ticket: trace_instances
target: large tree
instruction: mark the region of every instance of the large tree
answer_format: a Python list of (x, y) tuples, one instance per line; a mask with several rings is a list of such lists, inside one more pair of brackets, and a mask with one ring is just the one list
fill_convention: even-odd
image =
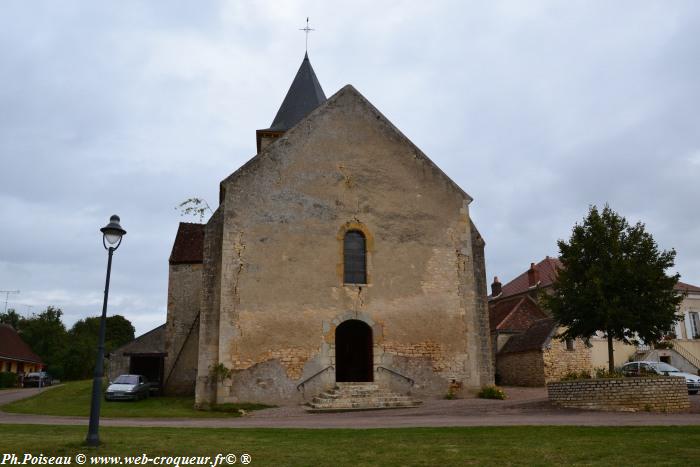
[(553, 287), (553, 293), (546, 295), (543, 300), (560, 324), (567, 327), (561, 338), (588, 338), (600, 330), (606, 334), (608, 342), (609, 370), (614, 372), (613, 339), (632, 344), (640, 339), (648, 343), (656, 342), (668, 333), (677, 319), (677, 308), (682, 298), (674, 289), (680, 275), (667, 275), (666, 271), (674, 266), (675, 250), (661, 251), (642, 223), (632, 225), (606, 205), (601, 212), (593, 205), (582, 224), (575, 224), (569, 241), (559, 240), (560, 260), (563, 266)]
[(35, 353), (39, 355), (47, 366), (49, 371), (55, 376), (59, 378), (63, 378), (64, 370), (64, 364), (63, 360), (67, 350), (68, 339), (67, 332), (61, 318), (63, 314), (62, 309), (52, 306), (48, 306), (45, 311), (38, 314), (33, 314), (28, 318), (21, 319), (19, 323), (19, 331), (23, 340), (30, 346)]
[[(83, 319), (76, 322), (69, 331), (70, 343), (68, 347), (70, 351), (65, 358), (65, 379), (82, 379), (90, 377), (94, 370), (96, 351), (98, 343), (99, 329), (101, 317), (97, 316)], [(106, 318), (105, 341), (105, 356), (113, 350), (133, 340), (135, 331), (130, 321), (120, 315), (113, 315)]]

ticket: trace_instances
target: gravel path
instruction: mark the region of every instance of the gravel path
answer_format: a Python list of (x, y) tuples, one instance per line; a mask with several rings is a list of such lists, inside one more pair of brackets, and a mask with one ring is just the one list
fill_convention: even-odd
[[(443, 400), (427, 400), (421, 407), (408, 409), (335, 413), (309, 414), (301, 407), (282, 407), (253, 412), (243, 418), (217, 419), (151, 419), (125, 418), (119, 419), (101, 418), (101, 426), (197, 427), (246, 428), (366, 428), (472, 426), (555, 425), (604, 426), (687, 425), (700, 425), (700, 396), (691, 396), (692, 407), (689, 413), (668, 414), (600, 412), (562, 409), (551, 406), (546, 399), (544, 388), (505, 388), (510, 399), (503, 401), (477, 399)], [(87, 425), (87, 417), (69, 417), (0, 413), (0, 424)], [(35, 394), (42, 390), (27, 389), (19, 391), (0, 391), (0, 403), (5, 403)]]

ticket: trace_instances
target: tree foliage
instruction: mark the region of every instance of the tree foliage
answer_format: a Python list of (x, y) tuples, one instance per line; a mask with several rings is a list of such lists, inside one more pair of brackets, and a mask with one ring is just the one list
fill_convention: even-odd
[[(100, 317), (88, 317), (75, 323), (68, 332), (70, 339), (70, 352), (65, 358), (65, 379), (81, 379), (88, 378), (94, 373), (95, 358), (99, 335)], [(133, 326), (127, 319), (120, 315), (113, 315), (106, 318), (105, 343), (105, 356), (113, 350), (133, 340), (135, 331)]]
[(11, 326), (15, 329), (18, 329), (21, 317), (14, 309), (10, 308), (6, 312), (0, 313), (0, 324), (7, 324)]
[(587, 338), (599, 331), (605, 332), (609, 340), (609, 359), (611, 372), (614, 365), (611, 340), (616, 339), (628, 343), (636, 342), (637, 337), (648, 343), (655, 342), (668, 334), (677, 318), (676, 311), (683, 297), (673, 290), (680, 276), (676, 274), (669, 276), (665, 272), (674, 265), (675, 250), (661, 251), (642, 223), (632, 225), (606, 205), (601, 212), (593, 205), (582, 224), (575, 224), (569, 241), (559, 240), (560, 260), (563, 266), (553, 287), (553, 293), (542, 298), (558, 322), (566, 328), (562, 338)]
[(54, 375), (59, 378), (63, 378), (64, 370), (64, 357), (67, 351), (68, 337), (66, 329), (61, 319), (63, 312), (59, 307), (48, 306), (45, 311), (38, 314), (33, 314), (28, 318), (22, 318), (19, 323), (18, 330), (22, 338), (43, 361)]
[[(100, 317), (89, 317), (78, 321), (67, 331), (62, 321), (63, 311), (59, 308), (50, 306), (44, 311), (26, 318), (19, 316), (15, 326), (22, 338), (43, 361), (52, 375), (61, 379), (79, 379), (91, 377), (94, 368), (98, 342)], [(105, 354), (134, 339), (134, 327), (127, 319), (120, 315), (107, 316), (105, 335)], [(9, 316), (9, 311), (0, 315), (0, 320), (13, 320), (15, 316)]]

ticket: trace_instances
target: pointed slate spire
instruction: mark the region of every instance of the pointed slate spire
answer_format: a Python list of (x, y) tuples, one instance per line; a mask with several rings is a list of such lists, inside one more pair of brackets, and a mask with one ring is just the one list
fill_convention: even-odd
[(326, 101), (326, 97), (323, 91), (309, 60), (307, 52), (280, 108), (279, 109), (269, 130), (278, 131), (286, 131), (292, 127), (322, 103)]

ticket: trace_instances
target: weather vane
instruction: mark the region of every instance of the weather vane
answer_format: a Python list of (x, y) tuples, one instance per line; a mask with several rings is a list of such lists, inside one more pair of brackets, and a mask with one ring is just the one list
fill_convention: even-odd
[(305, 43), (306, 48), (306, 52), (308, 52), (308, 38), (309, 32), (310, 32), (315, 30), (311, 28), (309, 26), (309, 17), (307, 17), (306, 23), (306, 27), (304, 28), (298, 29), (305, 32), (306, 36), (306, 45)]

